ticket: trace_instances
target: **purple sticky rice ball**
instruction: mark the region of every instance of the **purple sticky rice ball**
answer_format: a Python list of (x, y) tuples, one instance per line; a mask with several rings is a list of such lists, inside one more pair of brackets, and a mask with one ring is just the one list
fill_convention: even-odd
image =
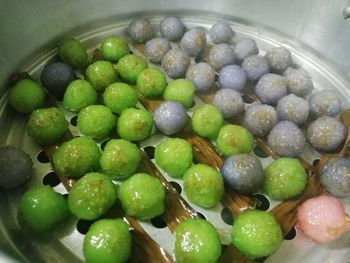
[(312, 146), (318, 150), (326, 152), (332, 151), (337, 149), (342, 143), (345, 140), (347, 132), (346, 128), (340, 121), (333, 117), (323, 116), (318, 118), (310, 124), (307, 130), (307, 137), (308, 141), (312, 144)]
[(259, 80), (263, 75), (268, 74), (270, 70), (268, 62), (265, 57), (257, 55), (253, 55), (244, 59), (241, 65), (242, 69), (246, 72), (248, 80), (255, 81)]
[(282, 76), (276, 74), (270, 73), (268, 73), (260, 78), (255, 87), (255, 93), (260, 102), (272, 105), (274, 105), (277, 103), (279, 99), (287, 95), (286, 79)]
[(152, 38), (154, 34), (154, 32), (151, 24), (148, 18), (135, 18), (130, 24), (128, 30), (130, 36), (133, 41), (137, 43), (143, 43)]
[(263, 169), (260, 160), (256, 157), (252, 155), (248, 154), (238, 154), (236, 155), (231, 155), (225, 160), (223, 165), (220, 170), (224, 178), (224, 181), (234, 190), (240, 193), (245, 194), (251, 194), (256, 192), (262, 187), (264, 176)]
[(176, 17), (167, 17), (163, 19), (160, 24), (160, 31), (163, 36), (164, 37), (170, 41), (175, 41), (180, 40), (184, 33), (184, 26), (180, 19), (179, 19)]
[(240, 63), (246, 58), (253, 55), (257, 55), (259, 54), (259, 50), (258, 48), (255, 40), (250, 38), (244, 38), (237, 42), (233, 49), (234, 51), (235, 58), (237, 63)]
[(224, 89), (229, 88), (227, 89), (232, 89), (237, 91), (241, 91), (244, 87), (246, 83), (247, 79), (246, 72), (240, 67), (236, 65), (228, 65), (230, 66), (223, 67), (220, 72), (218, 81), (219, 81), (220, 88)]
[(329, 90), (325, 90), (317, 92), (316, 92), (310, 95), (309, 99), (308, 99), (310, 107), (310, 112), (312, 117), (328, 116), (332, 116), (333, 117), (340, 113), (343, 108), (342, 105), (341, 99), (339, 95), (333, 91)]
[(300, 97), (304, 97), (310, 94), (314, 88), (312, 80), (308, 72), (303, 69), (295, 69), (291, 67), (290, 67), (282, 74), (286, 77), (287, 85), (288, 92)]
[(279, 120), (288, 120), (300, 125), (304, 124), (307, 120), (309, 115), (309, 112), (310, 108), (308, 102), (304, 99), (293, 94), (290, 94), (286, 96), (281, 98), (278, 102), (276, 108)]
[(189, 56), (193, 57), (197, 57), (204, 49), (206, 44), (206, 35), (204, 29), (200, 28), (193, 28), (185, 33), (182, 38), (180, 42), (180, 46), (182, 50), (186, 52)]
[(230, 89), (221, 89), (217, 91), (215, 95), (212, 103), (219, 109), (222, 114), (224, 118), (231, 118), (233, 117), (244, 110), (244, 103), (242, 97), (240, 93), (234, 90)]
[(229, 43), (234, 33), (231, 27), (228, 23), (224, 22), (218, 22), (212, 26), (209, 31), (209, 36), (213, 43), (217, 44), (222, 43)]
[(215, 72), (211, 66), (207, 63), (201, 62), (199, 63), (190, 65), (186, 73), (186, 78), (191, 81), (194, 85), (197, 91), (201, 92), (209, 90), (214, 85), (215, 77)]
[(174, 79), (180, 78), (184, 77), (187, 70), (190, 64), (190, 59), (188, 55), (184, 52), (182, 50), (176, 49), (170, 49), (164, 56), (161, 62), (161, 64), (168, 76)]
[(254, 135), (258, 137), (262, 137), (267, 135), (276, 124), (278, 120), (277, 114), (275, 110), (272, 106), (263, 104), (251, 104), (246, 109), (243, 121), (243, 125)]
[(274, 72), (281, 74), (285, 71), (292, 65), (292, 59), (291, 52), (287, 49), (283, 47), (274, 47), (266, 51), (265, 57), (267, 60), (269, 64), (271, 71)]
[(225, 43), (221, 43), (212, 47), (209, 52), (209, 63), (215, 70), (219, 70), (223, 67), (225, 66), (234, 64), (235, 59), (234, 58), (234, 54), (233, 50), (229, 45)]
[(46, 64), (42, 71), (40, 76), (40, 80), (45, 89), (51, 93), (56, 99), (61, 100), (63, 99), (63, 96), (67, 87), (72, 81), (76, 79), (76, 74), (72, 67), (64, 63), (60, 62), (53, 62), (55, 63)]
[(154, 38), (146, 42), (145, 47), (145, 55), (147, 59), (154, 63), (160, 63), (165, 54), (171, 49), (171, 47), (168, 41), (164, 38)]
[(342, 198), (350, 196), (350, 160), (346, 158), (337, 157), (333, 157), (328, 160), (322, 170), (321, 177), (321, 183), (326, 189), (329, 192), (334, 196)]
[(174, 101), (163, 101), (156, 109), (153, 114), (153, 120), (155, 125), (159, 131), (166, 135), (171, 135), (175, 134), (179, 132), (183, 129), (186, 124), (187, 120), (187, 113), (185, 109), (181, 103)]
[(271, 131), (267, 139), (268, 145), (274, 153), (280, 156), (291, 157), (297, 157), (303, 152), (305, 145), (306, 140), (304, 134), (296, 124), (292, 122), (288, 121), (279, 121), (276, 125)]

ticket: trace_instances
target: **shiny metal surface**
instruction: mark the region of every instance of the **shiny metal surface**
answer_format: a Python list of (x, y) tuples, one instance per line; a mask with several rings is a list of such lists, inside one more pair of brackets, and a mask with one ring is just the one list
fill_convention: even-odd
[[(38, 0), (32, 3), (22, 0), (10, 1), (0, 0), (0, 15), (2, 19), (0, 48), (1, 52), (0, 61), (1, 68), (0, 77), (0, 145), (11, 144), (22, 148), (35, 158), (41, 150), (25, 133), (26, 117), (18, 116), (13, 120), (13, 112), (6, 107), (5, 81), (9, 75), (17, 70), (28, 70), (34, 77), (38, 75), (43, 64), (56, 54), (55, 46), (63, 36), (76, 36), (92, 50), (104, 37), (114, 33), (123, 33), (132, 16), (146, 16), (151, 18), (153, 24), (158, 24), (163, 15), (172, 14), (178, 15), (188, 27), (199, 25), (208, 28), (218, 20), (225, 20), (231, 24), (236, 33), (234, 41), (248, 35), (255, 38), (262, 52), (271, 46), (284, 45), (291, 50), (295, 62), (310, 72), (316, 89), (330, 88), (336, 90), (343, 95), (345, 105), (349, 106), (350, 96), (350, 53), (347, 49), (350, 45), (350, 21), (344, 20), (342, 11), (349, 1), (300, 1), (273, 0), (265, 1), (257, 0), (215, 1), (143, 1), (129, 0), (126, 5), (124, 1), (61, 0), (59, 5), (54, 1)], [(72, 220), (66, 229), (57, 229), (51, 237), (34, 237), (20, 231), (17, 219), (17, 203), (25, 187), (12, 191), (0, 190), (0, 249), (10, 256), (4, 257), (0, 252), (0, 262), (10, 262), (14, 260), (21, 262), (82, 262), (82, 254), (81, 250), (82, 236), (75, 228), (76, 221)], [(325, 246), (316, 245), (299, 234), (294, 240), (284, 242), (278, 252), (269, 258), (266, 262), (293, 262), (338, 262), (346, 262), (350, 257), (350, 234), (338, 242)], [(220, 229), (223, 243), (229, 243), (229, 227), (216, 218), (222, 207), (217, 207), (209, 211), (193, 206), (202, 213)], [(154, 239), (168, 250), (172, 250), (171, 234), (167, 228), (155, 231), (150, 223), (141, 224), (147, 232), (154, 233)], [(52, 169), (50, 164), (35, 160), (33, 180), (29, 184), (40, 184), (42, 176)], [(156, 135), (143, 144), (153, 145), (157, 143), (161, 138)], [(55, 189), (60, 192), (66, 193), (61, 183)], [(345, 200), (348, 211), (350, 207), (350, 200)], [(67, 113), (66, 118), (70, 119), (72, 115)], [(263, 165), (269, 163), (265, 158)]]

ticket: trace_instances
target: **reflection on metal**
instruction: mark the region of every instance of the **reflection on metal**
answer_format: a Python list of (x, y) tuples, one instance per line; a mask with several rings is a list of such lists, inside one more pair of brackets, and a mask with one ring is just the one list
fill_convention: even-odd
[(348, 6), (343, 9), (343, 15), (344, 19), (348, 19), (350, 16), (350, 5)]

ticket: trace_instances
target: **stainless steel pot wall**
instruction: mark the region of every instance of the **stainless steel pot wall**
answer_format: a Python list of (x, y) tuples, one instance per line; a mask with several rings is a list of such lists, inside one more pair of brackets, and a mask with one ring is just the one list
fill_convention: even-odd
[[(281, 42), (288, 38), (288, 43), (303, 50), (308, 50), (327, 64), (327, 69), (336, 72), (342, 79), (341, 83), (350, 83), (350, 53), (348, 49), (350, 45), (350, 20), (344, 20), (343, 11), (350, 3), (348, 0), (335, 0), (331, 1), (321, 0), (222, 0), (210, 1), (166, 0), (162, 1), (152, 0), (144, 1), (130, 0), (126, 1), (110, 0), (99, 1), (87, 0), (63, 0), (59, 1), (47, 0), (33, 0), (29, 1), (21, 0), (0, 0), (0, 51), (0, 117), (7, 98), (3, 96), (6, 89), (6, 80), (13, 72), (25, 69), (33, 60), (43, 56), (43, 52), (53, 48), (63, 36), (73, 36), (99, 27), (124, 16), (128, 16), (132, 13), (143, 15), (160, 13), (165, 14), (185, 14), (188, 18), (194, 12), (212, 20), (226, 19), (231, 20), (254, 27), (257, 36), (262, 32), (269, 31), (281, 36)], [(11, 261), (1, 251), (13, 255), (17, 254), (16, 249), (30, 251), (32, 245), (30, 241), (22, 242), (26, 247), (16, 248), (14, 244), (18, 244), (22, 236), (18, 236), (16, 241), (11, 240), (9, 232), (14, 230), (4, 228), (14, 217), (3, 215), (9, 211), (0, 210), (1, 215), (0, 220), (0, 262), (6, 262)], [(11, 116), (4, 116), (0, 122), (0, 147), (4, 144), (8, 135), (4, 130), (10, 130), (6, 127), (6, 119), (10, 122)], [(57, 253), (67, 253), (60, 244), (49, 244), (55, 247)], [(24, 127), (10, 136), (13, 138), (20, 137), (24, 131)], [(0, 208), (5, 199), (1, 199), (5, 194), (0, 196)], [(47, 261), (56, 261), (53, 254)], [(349, 95), (350, 86), (344, 85), (346, 89)], [(12, 211), (16, 210), (11, 206), (7, 206)], [(45, 255), (45, 247), (41, 247)]]

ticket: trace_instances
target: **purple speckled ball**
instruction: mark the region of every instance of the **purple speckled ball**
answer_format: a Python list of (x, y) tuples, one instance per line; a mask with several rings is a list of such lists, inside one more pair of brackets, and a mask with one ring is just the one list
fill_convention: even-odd
[(275, 110), (272, 106), (263, 104), (253, 104), (248, 106), (245, 112), (243, 124), (253, 135), (260, 137), (267, 135), (276, 124), (278, 120), (277, 114)]
[(219, 70), (223, 67), (234, 64), (235, 59), (234, 58), (234, 54), (233, 50), (229, 45), (225, 43), (221, 43), (212, 47), (209, 52), (209, 63), (215, 70)]
[(308, 72), (303, 69), (296, 69), (289, 67), (283, 74), (286, 78), (287, 84), (287, 88), (289, 93), (292, 93), (300, 97), (304, 97), (310, 94), (314, 88), (312, 80)]
[(263, 75), (268, 74), (270, 70), (268, 62), (265, 57), (257, 55), (253, 55), (244, 59), (241, 65), (242, 69), (246, 72), (248, 80), (255, 81), (259, 80)]
[(229, 43), (234, 33), (231, 27), (228, 23), (224, 22), (217, 22), (217, 23), (213, 25), (209, 31), (209, 35), (212, 42), (216, 44), (223, 43)]
[(292, 122), (288, 121), (279, 121), (276, 125), (271, 131), (268, 137), (268, 145), (274, 153), (280, 156), (291, 157), (297, 157), (303, 152), (305, 145), (306, 140), (304, 134), (296, 124)]
[(236, 65), (228, 65), (230, 66), (223, 67), (220, 72), (218, 81), (219, 81), (220, 88), (224, 89), (229, 88), (227, 89), (232, 89), (237, 91), (241, 91), (244, 87), (246, 83), (247, 79), (246, 73), (243, 69)]
[(154, 63), (160, 63), (165, 54), (171, 49), (171, 47), (168, 41), (164, 38), (154, 38), (146, 42), (145, 47), (145, 55), (147, 59)]
[(189, 56), (193, 57), (197, 57), (203, 50), (205, 48), (206, 42), (206, 35), (204, 29), (200, 28), (193, 28), (185, 33), (182, 38), (180, 42), (180, 46), (182, 50), (186, 52)]
[(180, 19), (176, 17), (167, 17), (161, 21), (160, 26), (160, 31), (163, 36), (164, 37), (170, 41), (175, 41), (180, 40), (184, 33), (184, 26)]
[(333, 117), (340, 113), (342, 109), (342, 104), (340, 96), (335, 92), (330, 90), (324, 90), (322, 91), (316, 92), (310, 95), (309, 99), (310, 111), (312, 117), (328, 116), (332, 116)]
[(233, 49), (234, 49), (234, 51), (236, 62), (240, 63), (246, 58), (253, 55), (257, 55), (259, 54), (259, 50), (258, 48), (255, 40), (250, 38), (244, 38), (237, 42)]
[(143, 43), (152, 38), (154, 34), (154, 32), (151, 24), (148, 18), (137, 18), (132, 21), (129, 26), (128, 31), (130, 36), (133, 41), (139, 43)]
[(272, 105), (275, 105), (278, 101), (281, 98), (287, 95), (286, 79), (282, 76), (276, 74), (270, 73), (268, 73), (260, 78), (255, 87), (255, 93), (258, 98), (260, 102)]
[(272, 72), (275, 72), (280, 74), (287, 70), (287, 68), (291, 66), (292, 64), (292, 59), (291, 52), (287, 49), (283, 47), (274, 47), (266, 51), (265, 57), (267, 60), (269, 64), (270, 68)]
[(304, 99), (293, 94), (290, 94), (286, 96), (281, 98), (278, 102), (276, 108), (279, 120), (288, 120), (300, 125), (304, 124), (307, 120), (309, 115), (309, 112), (310, 108), (308, 102)]
[(256, 192), (262, 187), (264, 176), (263, 169), (260, 160), (256, 157), (252, 155), (248, 154), (238, 154), (236, 155), (232, 155), (227, 158), (224, 163), (220, 170), (224, 178), (224, 180), (231, 188), (240, 193), (245, 194), (251, 194)]
[(153, 113), (153, 119), (154, 123), (158, 130), (167, 135), (172, 135), (182, 130), (186, 124), (187, 120), (187, 113), (185, 109), (181, 103), (174, 101), (163, 101), (159, 106)]
[(309, 126), (307, 130), (307, 137), (308, 141), (312, 144), (312, 146), (318, 150), (326, 152), (336, 150), (346, 138), (347, 130), (346, 128), (340, 121), (333, 117), (323, 116), (318, 118), (313, 122)]
[(212, 103), (219, 109), (222, 114), (224, 118), (229, 118), (233, 117), (244, 110), (244, 103), (242, 97), (240, 93), (234, 90), (230, 89), (221, 89), (217, 91), (215, 95)]
[(163, 67), (168, 76), (174, 79), (180, 78), (184, 77), (187, 70), (190, 64), (190, 59), (188, 55), (184, 52), (182, 50), (176, 49), (172, 49), (166, 53), (163, 58), (161, 62), (161, 64)]
[(186, 78), (191, 81), (194, 85), (197, 91), (201, 92), (209, 90), (214, 85), (215, 77), (215, 72), (211, 66), (207, 63), (201, 62), (202, 63), (194, 64), (190, 65), (186, 73)]

